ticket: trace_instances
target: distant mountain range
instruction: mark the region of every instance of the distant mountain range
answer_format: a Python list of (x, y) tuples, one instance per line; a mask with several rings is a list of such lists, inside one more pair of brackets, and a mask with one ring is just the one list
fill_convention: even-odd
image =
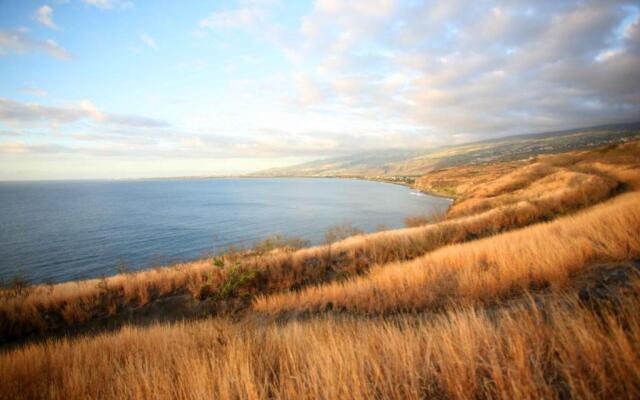
[(478, 164), (502, 161), (525, 159), (539, 154), (554, 153), (584, 149), (609, 143), (615, 143), (635, 138), (640, 138), (640, 122), (615, 124), (558, 131), (519, 135), (481, 141), (467, 144), (429, 149), (393, 150), (375, 151), (313, 161), (288, 167), (270, 169), (251, 174), (253, 176), (371, 176), (419, 176), (432, 171), (459, 165)]

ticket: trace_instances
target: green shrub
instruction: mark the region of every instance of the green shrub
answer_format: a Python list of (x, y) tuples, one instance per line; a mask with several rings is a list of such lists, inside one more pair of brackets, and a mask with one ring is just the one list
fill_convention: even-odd
[(282, 249), (295, 250), (310, 246), (310, 241), (297, 237), (288, 237), (276, 234), (277, 235), (271, 235), (261, 241), (256, 243), (253, 247), (254, 254), (264, 254), (276, 249)]
[(256, 271), (244, 269), (240, 263), (237, 262), (231, 266), (227, 272), (224, 282), (219, 291), (220, 298), (228, 298), (234, 296), (238, 288), (253, 280), (256, 275)]
[(224, 257), (222, 256), (214, 256), (212, 259), (212, 265), (218, 268), (222, 268), (225, 266)]

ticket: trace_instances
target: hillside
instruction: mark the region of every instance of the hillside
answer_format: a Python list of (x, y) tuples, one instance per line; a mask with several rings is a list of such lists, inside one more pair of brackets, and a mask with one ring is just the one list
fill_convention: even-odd
[(350, 398), (420, 399), (425, 398), (636, 398), (640, 397), (640, 208), (640, 139), (579, 151), (542, 155), (523, 160), (457, 166), (427, 174), (416, 180), (417, 187), (456, 195), (456, 200), (444, 217), (419, 226), (350, 237), (313, 248), (299, 248), (299, 242), (275, 237), (251, 249), (232, 251), (204, 260), (92, 280), (35, 286), (22, 284), (0, 290), (0, 399), (169, 398), (193, 399)]
[(640, 137), (640, 123), (629, 123), (584, 128), (506, 137), (467, 144), (433, 149), (390, 150), (363, 153), (340, 157), (314, 161), (289, 167), (271, 169), (251, 174), (257, 176), (418, 176), (431, 171), (454, 166), (479, 164), (513, 160), (521, 160), (535, 155), (556, 153), (590, 148), (604, 144), (616, 143), (633, 138)]

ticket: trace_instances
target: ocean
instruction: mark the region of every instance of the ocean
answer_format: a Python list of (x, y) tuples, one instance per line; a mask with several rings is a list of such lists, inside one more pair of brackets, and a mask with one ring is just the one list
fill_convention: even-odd
[(446, 209), (451, 200), (426, 195), (404, 186), (360, 180), (321, 178), (232, 178), (226, 179), (189, 179), (98, 181), (0, 182), (0, 278), (6, 282), (18, 275), (34, 283), (56, 282), (110, 275), (123, 268), (134, 270), (199, 258), (222, 250), (230, 245), (250, 245), (273, 234), (301, 237), (315, 244), (321, 243), (325, 233), (332, 226), (348, 223), (366, 232), (374, 231), (382, 225), (388, 228), (402, 227), (405, 216)]

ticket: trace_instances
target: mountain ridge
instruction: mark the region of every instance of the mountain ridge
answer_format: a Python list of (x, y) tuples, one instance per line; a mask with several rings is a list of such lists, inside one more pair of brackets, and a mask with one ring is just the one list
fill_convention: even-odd
[(508, 136), (469, 143), (428, 149), (412, 149), (380, 150), (356, 153), (351, 155), (315, 160), (286, 167), (273, 168), (252, 173), (246, 176), (270, 177), (286, 176), (419, 176), (432, 171), (465, 164), (477, 164), (524, 159), (540, 154), (554, 153), (585, 149), (609, 143), (613, 144), (640, 136), (640, 122), (630, 122), (586, 127)]

